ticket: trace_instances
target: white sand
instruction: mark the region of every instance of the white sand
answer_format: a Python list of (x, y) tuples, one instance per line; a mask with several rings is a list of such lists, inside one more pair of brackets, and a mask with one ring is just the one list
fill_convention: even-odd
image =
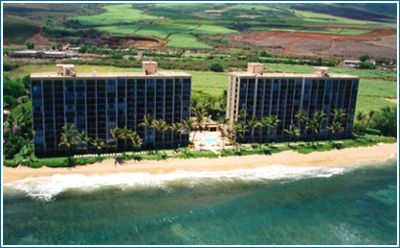
[(158, 161), (154, 160), (144, 160), (140, 162), (131, 161), (127, 161), (122, 165), (115, 166), (112, 158), (99, 163), (85, 165), (72, 168), (52, 168), (48, 167), (36, 168), (31, 168), (20, 166), (16, 168), (12, 168), (3, 166), (3, 183), (7, 183), (31, 177), (37, 177), (50, 176), (56, 174), (73, 174), (96, 175), (125, 172), (146, 172), (152, 174), (167, 174), (177, 170), (194, 171), (225, 171), (239, 169), (249, 169), (273, 165), (296, 166), (302, 167), (323, 166), (336, 166), (352, 164), (360, 160), (376, 161), (388, 158), (397, 151), (397, 144), (380, 144), (370, 147), (351, 148), (340, 150), (334, 150), (326, 152), (314, 152), (310, 154), (301, 154), (291, 151), (287, 151), (270, 155), (258, 155), (225, 157), (216, 159), (198, 158), (200, 159), (170, 159)]

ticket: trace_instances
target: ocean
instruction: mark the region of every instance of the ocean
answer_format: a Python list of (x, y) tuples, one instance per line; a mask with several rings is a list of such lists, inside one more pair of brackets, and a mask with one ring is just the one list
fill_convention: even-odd
[(397, 245), (397, 158), (392, 158), (369, 166), (363, 163), (339, 167), (297, 167), (271, 166), (255, 169), (224, 172), (203, 172), (195, 173), (179, 171), (166, 175), (151, 175), (144, 173), (123, 173), (98, 176), (68, 175), (55, 175), (51, 177), (31, 178), (3, 185), (3, 245)]

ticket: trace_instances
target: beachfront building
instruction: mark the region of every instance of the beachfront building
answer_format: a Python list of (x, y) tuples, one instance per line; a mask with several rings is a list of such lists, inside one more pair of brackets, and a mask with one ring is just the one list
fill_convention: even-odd
[[(39, 157), (60, 156), (66, 155), (66, 150), (64, 146), (58, 146), (64, 124), (73, 123), (78, 132), (85, 132), (93, 139), (100, 138), (106, 143), (103, 152), (114, 152), (110, 145), (115, 143), (109, 130), (117, 127), (130, 129), (138, 133), (143, 140), (143, 148), (169, 148), (188, 145), (188, 135), (184, 132), (177, 135), (170, 131), (158, 132), (153, 128), (138, 125), (144, 121), (145, 116), (151, 115), (157, 120), (163, 119), (169, 124), (180, 122), (190, 118), (191, 76), (185, 73), (177, 72), (158, 71), (156, 62), (143, 62), (143, 72), (133, 73), (82, 73), (75, 72), (74, 65), (57, 65), (57, 72), (31, 73), (32, 104), (35, 154)], [(119, 151), (128, 151), (132, 150), (131, 140), (127, 139), (118, 144)], [(98, 150), (90, 144), (79, 152), (94, 153)]]
[[(286, 141), (291, 138), (285, 131), (291, 124), (301, 128), (301, 138), (307, 140), (312, 138), (318, 140), (328, 139), (330, 134), (328, 127), (335, 121), (332, 112), (336, 109), (343, 109), (345, 114), (340, 121), (345, 131), (334, 135), (339, 138), (352, 137), (354, 116), (359, 82), (359, 78), (354, 76), (329, 73), (329, 68), (323, 67), (314, 67), (314, 74), (272, 73), (264, 73), (263, 64), (257, 63), (249, 63), (247, 72), (230, 72), (229, 78), (226, 115), (231, 121), (231, 129), (234, 121), (240, 120), (245, 122), (254, 117), (261, 121), (263, 117), (276, 116), (279, 121), (277, 127), (256, 127), (253, 132), (246, 132), (243, 139), (248, 142), (252, 141), (257, 142)], [(301, 123), (295, 115), (301, 110), (305, 110), (307, 117), (312, 120), (315, 111), (323, 111), (327, 117), (320, 122), (319, 133), (305, 128), (306, 123)]]

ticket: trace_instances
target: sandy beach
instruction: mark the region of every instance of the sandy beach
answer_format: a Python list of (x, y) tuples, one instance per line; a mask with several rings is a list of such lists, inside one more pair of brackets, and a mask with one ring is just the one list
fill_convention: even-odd
[(167, 174), (177, 170), (194, 171), (224, 171), (240, 169), (249, 169), (273, 165), (296, 166), (302, 167), (323, 166), (345, 166), (360, 161), (373, 161), (385, 159), (391, 156), (395, 153), (397, 158), (397, 144), (380, 144), (370, 147), (351, 148), (340, 150), (334, 150), (326, 152), (314, 152), (310, 154), (301, 154), (291, 151), (287, 151), (270, 155), (254, 155), (238, 157), (226, 157), (215, 159), (202, 158), (196, 159), (169, 159), (160, 161), (150, 160), (144, 160), (140, 162), (127, 161), (122, 165), (115, 166), (112, 158), (99, 163), (85, 165), (72, 168), (52, 168), (48, 167), (36, 168), (21, 167), (13, 168), (3, 166), (3, 183), (8, 183), (31, 177), (38, 177), (51, 176), (55, 174), (63, 175), (68, 174), (96, 175), (125, 172), (146, 172), (152, 174)]

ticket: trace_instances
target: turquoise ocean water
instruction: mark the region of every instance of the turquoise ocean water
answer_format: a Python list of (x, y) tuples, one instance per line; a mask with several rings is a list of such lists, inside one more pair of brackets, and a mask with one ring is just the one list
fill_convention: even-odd
[(3, 186), (3, 240), (5, 245), (188, 245), (395, 245), (397, 241), (397, 160), (393, 158), (370, 166), (360, 164), (342, 167), (300, 168), (273, 166), (249, 170), (237, 170), (228, 172), (192, 173), (180, 171), (167, 175), (150, 175), (143, 173), (129, 173), (87, 177), (80, 175), (56, 176), (24, 180)]

